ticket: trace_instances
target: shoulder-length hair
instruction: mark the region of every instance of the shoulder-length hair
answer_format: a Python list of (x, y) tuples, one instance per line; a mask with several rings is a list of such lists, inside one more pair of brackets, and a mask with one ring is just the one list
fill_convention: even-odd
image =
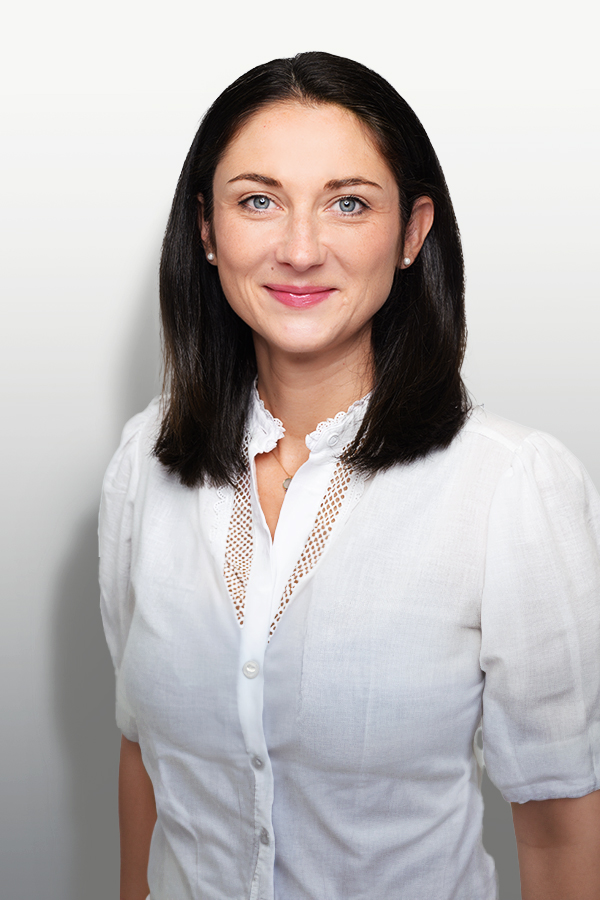
[(442, 169), (423, 126), (407, 103), (385, 79), (357, 62), (322, 52), (310, 52), (260, 65), (240, 77), (217, 98), (203, 118), (180, 175), (164, 239), (160, 269), (160, 294), (164, 356), (164, 413), (154, 454), (185, 485), (235, 483), (244, 467), (244, 436), (250, 392), (257, 373), (251, 329), (233, 311), (224, 296), (216, 268), (206, 261), (198, 223), (198, 193), (203, 196), (203, 215), (210, 225), (213, 207), (213, 176), (230, 141), (254, 113), (272, 102), (296, 101), (312, 105), (335, 104), (354, 113), (366, 125), (395, 176), (399, 188), (402, 235), (416, 199), (426, 195), (434, 201), (434, 221), (417, 258), (408, 269), (397, 269), (388, 299), (373, 318), (372, 337), (374, 376), (372, 392), (360, 431), (343, 456), (346, 462), (362, 472), (373, 472), (421, 458), (434, 449), (447, 447), (464, 423), (470, 404), (460, 374), (466, 339), (463, 259), (458, 228)]

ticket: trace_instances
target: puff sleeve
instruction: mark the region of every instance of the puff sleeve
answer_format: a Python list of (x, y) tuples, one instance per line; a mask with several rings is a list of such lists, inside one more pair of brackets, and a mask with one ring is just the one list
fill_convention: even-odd
[(537, 432), (521, 442), (498, 483), (490, 512), (481, 618), (482, 634), (480, 664), (485, 674), (483, 697), (483, 739), (486, 767), (490, 777), (507, 801), (523, 803), (532, 800), (582, 796), (600, 788), (600, 497), (580, 462), (554, 438)]
[(138, 735), (135, 719), (120, 688), (119, 681), (119, 671), (133, 614), (133, 601), (130, 589), (130, 572), (132, 548), (132, 533), (134, 502), (139, 476), (139, 461), (141, 432), (149, 410), (131, 419), (124, 428), (120, 444), (108, 467), (103, 482), (99, 518), (99, 573), (101, 614), (106, 638), (116, 674), (116, 718), (118, 727), (129, 740), (138, 741)]

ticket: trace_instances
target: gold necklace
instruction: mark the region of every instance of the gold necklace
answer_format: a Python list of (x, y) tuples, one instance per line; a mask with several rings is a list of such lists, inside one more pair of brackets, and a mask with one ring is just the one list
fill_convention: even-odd
[(283, 472), (285, 473), (286, 477), (282, 483), (283, 490), (287, 492), (293, 478), (293, 476), (288, 473), (283, 466), (278, 457), (274, 452), (276, 448), (274, 448), (273, 451), (274, 458), (275, 458)]

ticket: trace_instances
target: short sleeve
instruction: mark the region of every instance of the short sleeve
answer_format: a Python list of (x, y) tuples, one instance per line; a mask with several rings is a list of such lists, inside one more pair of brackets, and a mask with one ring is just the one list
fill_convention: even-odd
[(600, 788), (600, 497), (580, 462), (554, 438), (536, 432), (522, 442), (499, 481), (490, 511), (481, 620), (482, 637), (480, 663), (485, 675), (483, 698), (483, 742), (487, 773), (507, 801), (523, 803), (532, 800), (582, 796)]
[(141, 436), (151, 408), (158, 401), (154, 401), (149, 408), (129, 421), (124, 428), (120, 444), (108, 467), (103, 482), (99, 518), (99, 573), (101, 614), (106, 638), (116, 674), (116, 718), (118, 727), (129, 740), (138, 741), (138, 734), (135, 719), (120, 688), (119, 672), (134, 610), (130, 584), (133, 515), (134, 503), (139, 476), (139, 463)]

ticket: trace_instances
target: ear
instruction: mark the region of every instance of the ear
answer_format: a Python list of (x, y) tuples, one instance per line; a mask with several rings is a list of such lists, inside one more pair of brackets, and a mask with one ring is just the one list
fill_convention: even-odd
[[(208, 261), (214, 265), (216, 265), (216, 256), (212, 244), (213, 244), (210, 223), (204, 218), (204, 199), (202, 194), (197, 194), (198, 206), (198, 225), (200, 232), (201, 238)], [(209, 260), (208, 255), (212, 254), (213, 258)]]
[(406, 226), (404, 237), (404, 243), (400, 265), (401, 269), (408, 268), (415, 260), (434, 221), (434, 204), (429, 196), (418, 197), (413, 205), (410, 218)]

